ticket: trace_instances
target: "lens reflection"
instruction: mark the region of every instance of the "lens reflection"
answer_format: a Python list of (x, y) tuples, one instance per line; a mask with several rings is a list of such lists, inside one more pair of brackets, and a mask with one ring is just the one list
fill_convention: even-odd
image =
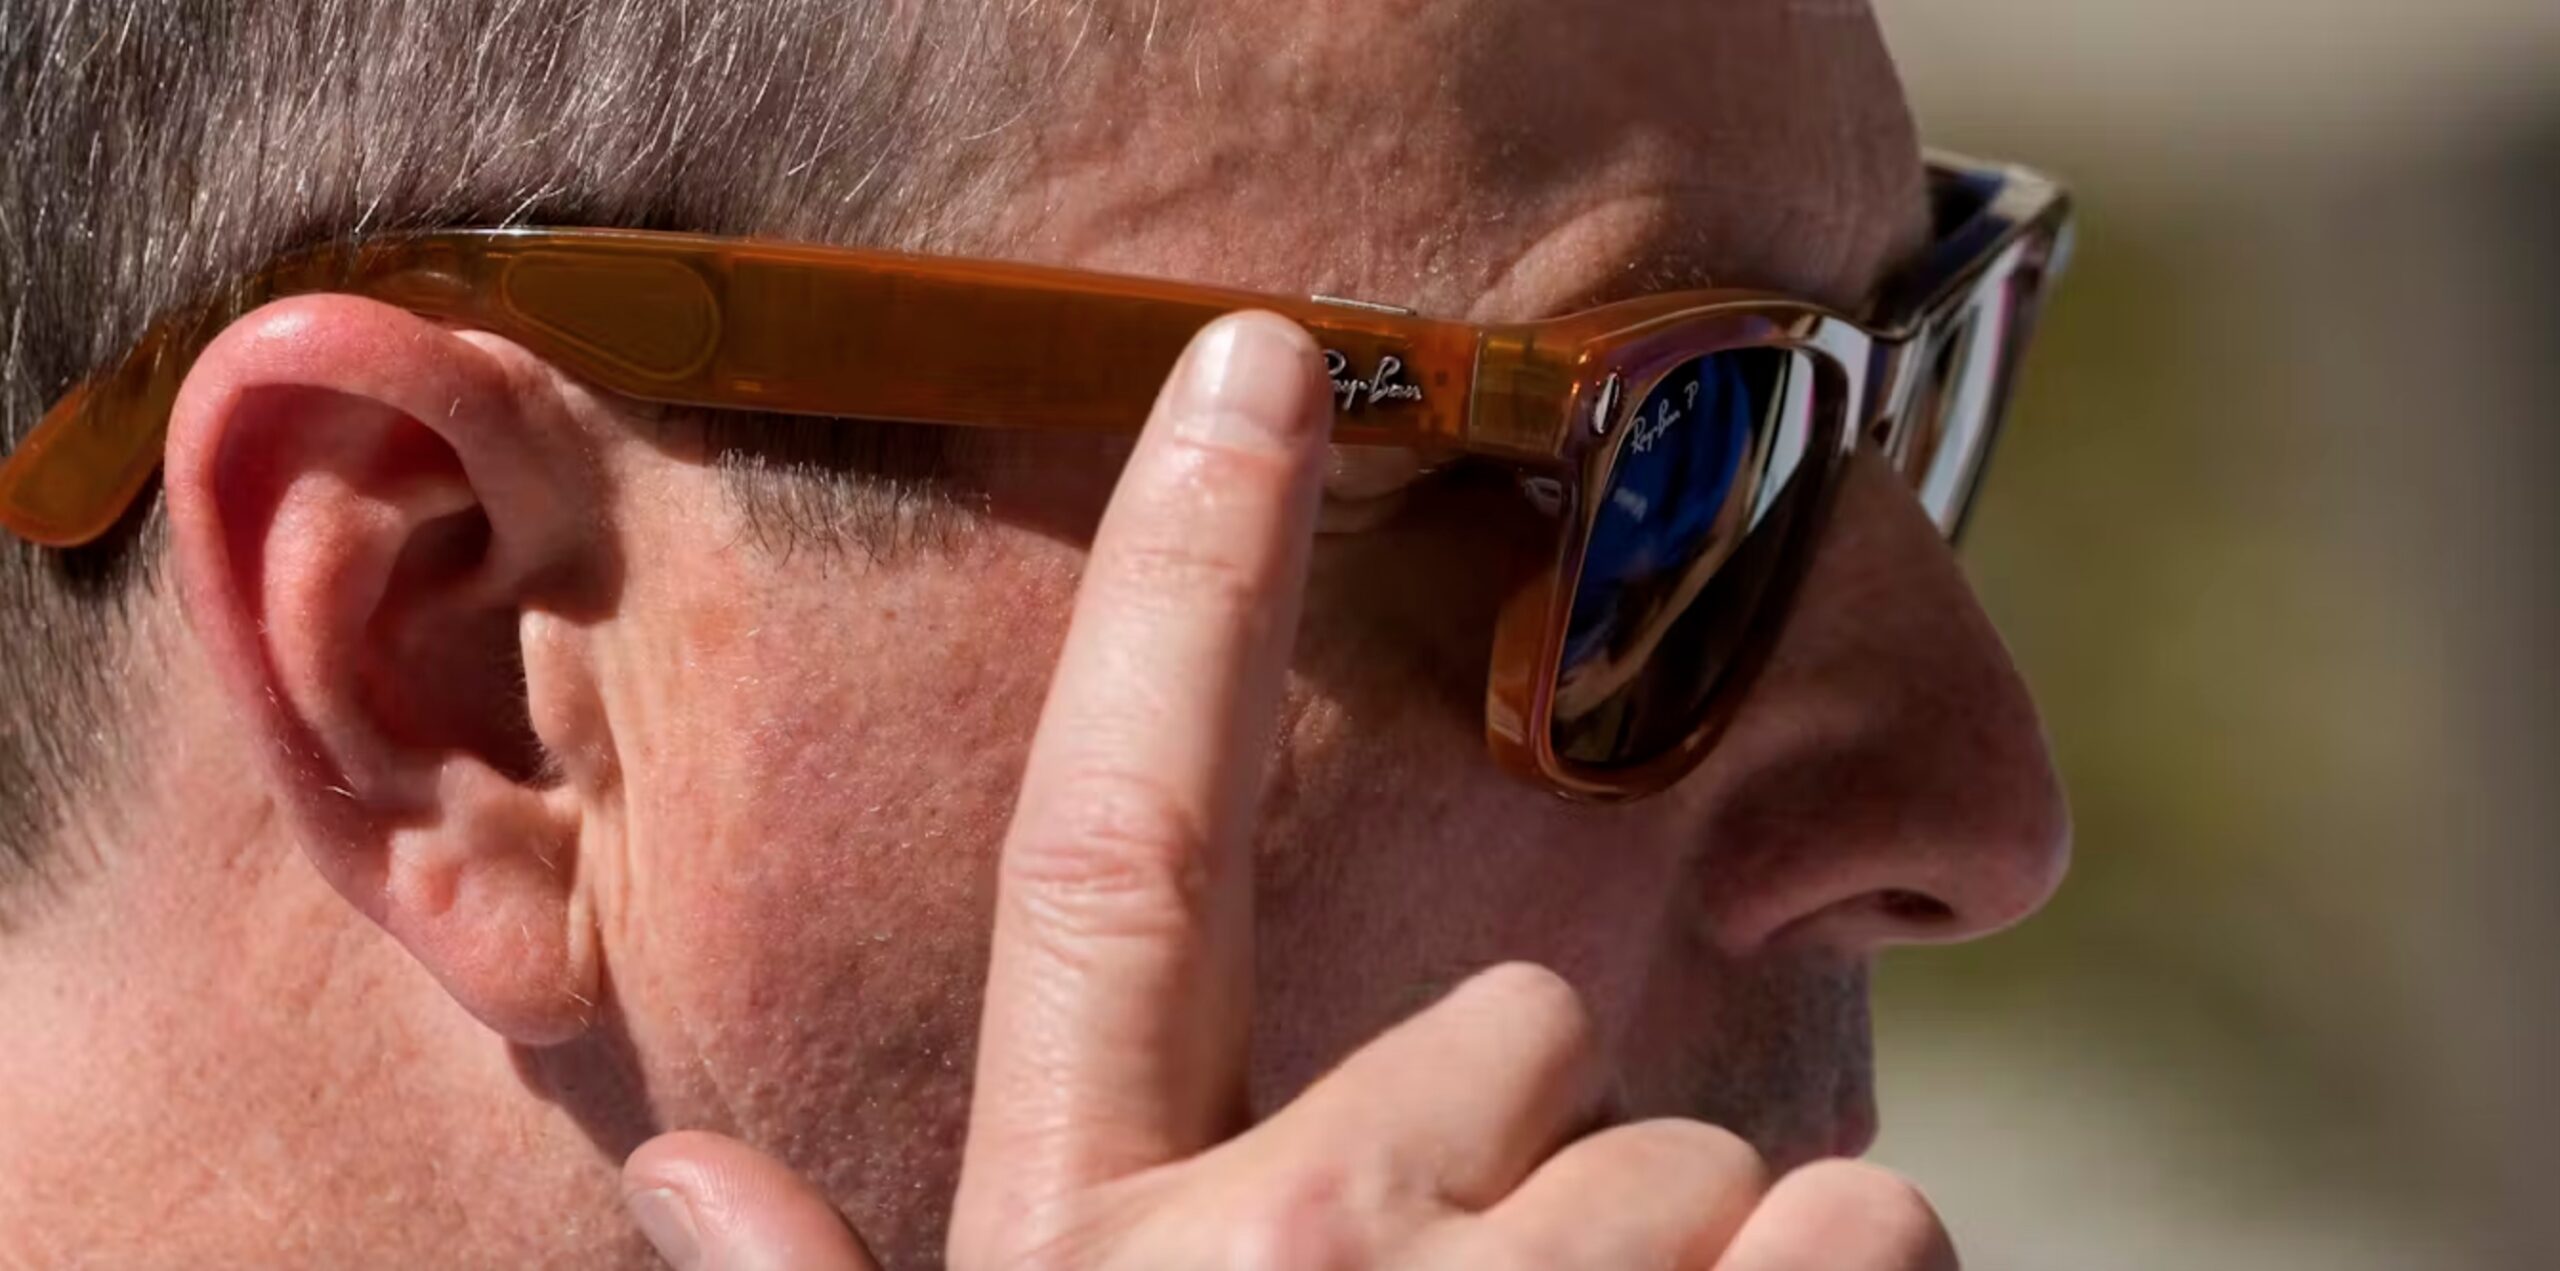
[(2002, 361), (2015, 350), (2015, 256), (1995, 268), (1932, 337), (1907, 407), (1909, 422), (1899, 467), (1943, 533), (1953, 536), (1977, 487), (1998, 417)]
[(1822, 464), (1806, 462), (1812, 439), (1814, 375), (1804, 355), (1777, 349), (1745, 349), (1710, 355), (1682, 365), (1656, 383), (1619, 427), (1617, 458), (1597, 507), (1561, 660), (1550, 737), (1560, 759), (1602, 770), (1642, 764), (1675, 749), (1704, 719), (1724, 674), (1744, 650), (1767, 593), (1804, 522)]

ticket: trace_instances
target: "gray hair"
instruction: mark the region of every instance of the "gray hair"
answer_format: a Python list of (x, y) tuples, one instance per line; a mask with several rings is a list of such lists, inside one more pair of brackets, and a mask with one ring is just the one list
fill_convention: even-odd
[[(1030, 107), (1049, 69), (1013, 54), (1029, 10), (1048, 20), (1077, 5), (947, 0), (0, 0), (0, 391), (0, 444), (16, 444), (60, 391), (120, 355), (157, 312), (197, 300), (291, 247), (394, 229), (523, 223), (676, 229), (932, 250), (969, 250), (986, 228), (976, 212), (1008, 178), (1004, 123)], [(138, 708), (129, 647), (141, 612), (161, 602), (162, 525), (155, 492), (107, 542), (68, 553), (0, 545), (0, 902), (75, 868), (44, 854), (77, 801), (113, 772)], [(847, 528), (873, 536), (912, 518), (881, 510), (931, 487), (936, 465), (915, 437), (891, 429), (821, 430), (872, 441), (812, 443), (763, 420), (717, 424), (711, 442), (750, 497), (750, 520), (787, 539)]]

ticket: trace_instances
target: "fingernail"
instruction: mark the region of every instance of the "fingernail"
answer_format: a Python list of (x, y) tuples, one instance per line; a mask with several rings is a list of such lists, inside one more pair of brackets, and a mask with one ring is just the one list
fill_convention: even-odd
[(696, 1271), (702, 1265), (698, 1238), (690, 1208), (679, 1194), (667, 1188), (650, 1188), (630, 1194), (625, 1201), (635, 1223), (662, 1259), (676, 1271)]
[(1229, 316), (1213, 323), (1192, 343), (1176, 373), (1171, 405), (1180, 432), (1196, 440), (1222, 445), (1286, 451), (1298, 450), (1307, 434), (1325, 430), (1331, 412), (1316, 408), (1320, 381), (1312, 341), (1300, 330), (1270, 316)]

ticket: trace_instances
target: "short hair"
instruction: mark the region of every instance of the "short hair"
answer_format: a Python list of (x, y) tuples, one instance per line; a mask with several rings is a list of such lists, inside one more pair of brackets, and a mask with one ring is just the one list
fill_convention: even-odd
[[(1097, 0), (728, 0), (704, 5), (635, 0), (36, 0), (11, 6), (0, 50), (0, 445), (19, 442), (59, 392), (122, 354), (157, 312), (196, 302), (289, 248), (398, 229), (503, 224), (618, 225), (952, 252), (982, 247), (994, 193), (1010, 180), (1006, 124), (1031, 109), (1057, 68), (1017, 54), (1069, 19), (1092, 22)], [(165, 608), (163, 521), (156, 489), (105, 542), (69, 552), (0, 545), (0, 903), (78, 870), (46, 853), (75, 806), (115, 772), (143, 707), (136, 645), (140, 614)], [(896, 428), (793, 430), (776, 421), (726, 417), (703, 425), (761, 537), (882, 543), (932, 491), (938, 469), (929, 437)]]

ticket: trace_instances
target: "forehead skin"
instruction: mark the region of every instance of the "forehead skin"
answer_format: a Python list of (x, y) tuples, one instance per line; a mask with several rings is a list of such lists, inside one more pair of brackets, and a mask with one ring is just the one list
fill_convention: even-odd
[(1775, 288), (1852, 309), (1927, 228), (1918, 145), (1896, 76), (1867, 5), (1856, 0), (1348, 0), (1290, 5), (1229, 3), (1173, 9), (1159, 0), (1122, 0), (1069, 31), (1059, 109), (1023, 118), (1032, 169), (1004, 233), (1015, 249), (1105, 267), (1158, 270), (1175, 261), (1238, 285), (1363, 296), (1486, 321), (1534, 316), (1651, 288), (1713, 284)]

